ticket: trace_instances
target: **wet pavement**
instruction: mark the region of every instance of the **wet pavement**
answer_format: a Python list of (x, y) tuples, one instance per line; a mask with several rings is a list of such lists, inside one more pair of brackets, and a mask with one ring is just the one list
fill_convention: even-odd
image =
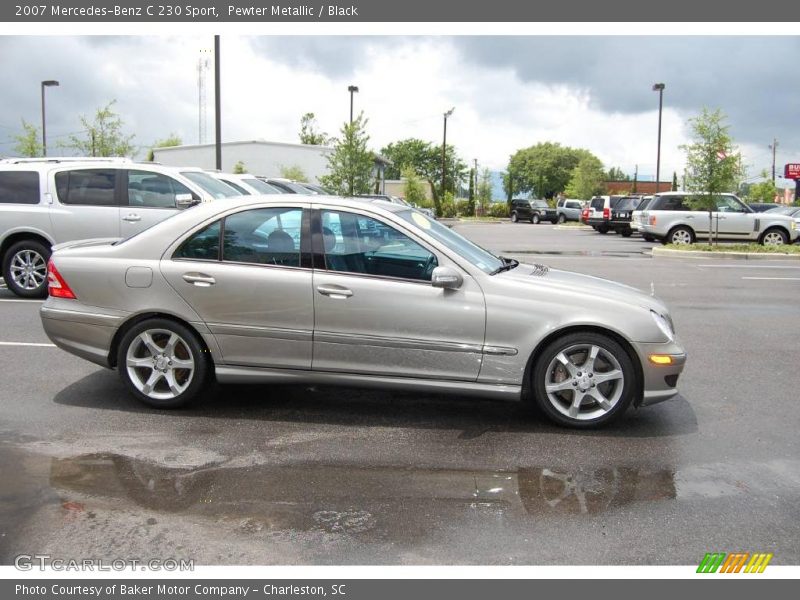
[[(174, 412), (150, 410), (128, 397), (116, 375), (47, 346), (0, 345), (0, 363), (4, 374), (0, 403), (0, 564), (10, 564), (19, 553), (44, 553), (63, 558), (192, 558), (199, 564), (696, 564), (708, 550), (774, 552), (774, 565), (800, 562), (800, 447), (798, 437), (796, 334), (798, 285), (784, 280), (743, 280), (747, 276), (784, 272), (770, 266), (727, 268), (720, 262), (652, 259), (641, 253), (644, 242), (546, 226), (468, 225), (463, 232), (496, 251), (517, 248), (516, 254), (558, 252), (541, 260), (551, 265), (612, 278), (645, 289), (654, 281), (657, 293), (670, 305), (690, 358), (677, 399), (631, 413), (614, 427), (588, 433), (559, 429), (519, 404), (439, 396), (302, 386), (225, 386), (200, 407)], [(0, 343), (46, 343), (37, 320), (38, 302), (0, 302)]]

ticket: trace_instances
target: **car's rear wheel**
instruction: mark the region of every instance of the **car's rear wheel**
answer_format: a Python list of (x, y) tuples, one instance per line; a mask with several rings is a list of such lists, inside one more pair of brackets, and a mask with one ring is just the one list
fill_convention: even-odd
[(592, 332), (574, 332), (555, 340), (542, 351), (533, 369), (532, 386), (537, 404), (547, 417), (558, 424), (578, 428), (586, 428), (608, 423), (622, 415), (632, 401), (637, 387), (637, 377), (633, 362), (627, 352), (617, 341), (603, 334)]
[(607, 226), (598, 226), (596, 229), (599, 233), (604, 235), (608, 233), (609, 229)]
[(776, 228), (772, 228), (763, 233), (759, 241), (761, 245), (776, 246), (784, 245), (789, 243), (789, 237), (784, 230)]
[(665, 239), (664, 243), (668, 244), (683, 245), (691, 244), (695, 242), (695, 234), (691, 228), (683, 226), (679, 226), (674, 228), (670, 231)]
[(643, 234), (642, 237), (646, 242), (651, 242), (655, 241), (655, 238), (652, 236), (647, 234)]
[(557, 222), (559, 224), (564, 224), (566, 221), (566, 217), (564, 214), (560, 214), (558, 217)]
[(31, 298), (43, 298), (47, 296), (47, 265), (51, 252), (50, 248), (38, 241), (32, 240), (23, 240), (12, 245), (5, 254), (3, 265), (3, 276), (9, 290), (20, 297)]
[(632, 230), (628, 229), (624, 229), (619, 232), (622, 236), (627, 238), (632, 236)]
[(510, 216), (511, 222), (513, 223), (517, 223), (518, 221), (518, 216), (516, 212), (512, 212)]
[(540, 220), (540, 216), (538, 213), (534, 213), (531, 217), (530, 219), (531, 223), (535, 224), (539, 224)]
[(117, 356), (117, 365), (121, 378), (133, 395), (143, 402), (157, 408), (176, 408), (184, 406), (197, 399), (208, 383), (210, 368), (208, 354), (195, 333), (179, 323), (166, 319), (149, 319), (133, 326), (125, 335), (120, 343)]

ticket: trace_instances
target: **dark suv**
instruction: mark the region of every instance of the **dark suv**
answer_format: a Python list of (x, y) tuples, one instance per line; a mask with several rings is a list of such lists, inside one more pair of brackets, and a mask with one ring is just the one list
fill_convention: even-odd
[[(613, 230), (630, 236), (630, 214), (635, 208), (641, 198), (637, 196), (623, 196), (614, 195), (610, 196), (595, 196), (589, 203), (589, 216), (587, 223), (600, 233), (605, 234)], [(626, 221), (622, 222), (624, 214)]]
[(511, 206), (511, 221), (515, 223), (521, 220), (528, 220), (535, 225), (543, 221), (549, 221), (555, 224), (558, 218), (556, 209), (550, 207), (545, 199), (534, 199), (530, 200), (524, 199), (513, 199)]

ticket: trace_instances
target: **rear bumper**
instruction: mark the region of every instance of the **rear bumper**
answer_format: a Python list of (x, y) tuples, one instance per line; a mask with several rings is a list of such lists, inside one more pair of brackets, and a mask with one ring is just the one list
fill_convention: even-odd
[(62, 300), (51, 298), (41, 308), (40, 313), (43, 329), (50, 340), (60, 348), (84, 359), (104, 367), (110, 367), (109, 354), (114, 335), (126, 316), (123, 312), (86, 306), (71, 300)]
[[(673, 342), (663, 343), (633, 343), (634, 348), (639, 358), (643, 374), (643, 395), (635, 405), (640, 406), (648, 406), (671, 398), (677, 394), (677, 385), (678, 379), (684, 368), (687, 357), (686, 351), (677, 339)], [(672, 356), (672, 365), (658, 365), (651, 362), (650, 357), (654, 354)]]

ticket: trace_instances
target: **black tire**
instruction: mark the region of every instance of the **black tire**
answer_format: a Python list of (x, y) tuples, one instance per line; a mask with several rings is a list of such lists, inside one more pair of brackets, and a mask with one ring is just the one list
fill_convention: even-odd
[[(789, 244), (789, 236), (785, 230), (777, 227), (773, 227), (766, 230), (759, 238), (759, 244), (764, 245), (784, 245)], [(769, 244), (765, 241), (769, 239), (779, 239), (783, 241), (781, 243), (773, 242)]]
[(596, 229), (599, 233), (604, 235), (608, 233), (609, 232), (609, 228), (606, 226), (598, 226)]
[[(211, 387), (212, 362), (208, 352), (195, 332), (181, 324), (165, 318), (154, 318), (137, 323), (126, 333), (120, 342), (117, 354), (117, 367), (122, 380), (132, 395), (142, 402), (155, 408), (170, 409), (184, 407), (198, 400)], [(186, 351), (190, 351), (187, 358), (193, 362), (191, 377), (185, 372), (190, 370), (164, 366), (172, 372), (177, 385), (186, 387), (179, 393), (168, 392), (172, 397), (154, 397), (155, 394), (162, 394), (164, 386), (169, 387), (168, 379), (161, 375), (152, 386), (152, 396), (144, 392), (134, 381), (128, 367), (128, 352), (135, 343), (134, 353), (143, 345), (139, 335), (148, 332), (160, 332), (151, 336), (156, 346), (161, 347), (161, 337), (176, 334), (183, 346), (177, 346), (174, 353), (176, 359), (187, 360)], [(159, 371), (155, 366), (132, 367), (140, 385), (144, 378)], [(146, 354), (138, 359), (146, 362), (150, 357)], [(157, 354), (150, 352), (154, 359)]]
[[(43, 298), (47, 297), (48, 284), (46, 267), (51, 255), (50, 247), (36, 240), (22, 240), (11, 245), (3, 258), (2, 272), (7, 288), (18, 296), (25, 298)], [(26, 257), (30, 257), (35, 265), (35, 279), (21, 277), (16, 269), (20, 266), (19, 260), (24, 261)], [(29, 284), (40, 283), (35, 287), (26, 287), (25, 281), (32, 282)], [(43, 276), (40, 282), (41, 267), (42, 263), (44, 267)], [(12, 267), (17, 274), (16, 278), (12, 272)]]
[(628, 238), (632, 236), (632, 230), (628, 229), (626, 229), (619, 232), (621, 236)]
[(511, 222), (513, 223), (517, 223), (518, 221), (518, 216), (516, 212), (515, 211), (511, 213), (510, 218)]
[[(627, 351), (614, 339), (596, 332), (574, 332), (554, 340), (541, 352), (532, 370), (531, 387), (537, 407), (551, 420), (559, 425), (582, 429), (605, 425), (619, 418), (633, 401), (638, 385), (638, 376), (632, 360)], [(558, 368), (562, 363), (555, 357), (564, 352), (576, 373), (581, 373), (581, 377), (569, 376), (557, 383), (568, 384), (573, 380), (588, 387), (585, 391), (577, 385), (570, 385), (562, 391), (553, 392), (553, 399), (547, 395), (546, 384), (552, 375), (558, 375)], [(587, 400), (584, 395), (575, 417), (567, 414), (578, 390), (591, 394), (598, 393), (608, 400), (607, 394), (611, 395), (610, 408), (604, 410), (593, 396)], [(583, 360), (588, 360), (588, 353), (592, 347), (599, 347), (598, 359), (590, 371), (584, 370), (586, 362), (572, 363), (573, 357), (580, 361), (583, 352)], [(622, 381), (615, 379), (592, 385), (594, 378), (617, 370), (621, 372)], [(562, 367), (561, 374), (567, 374), (567, 368)], [(613, 364), (609, 357), (613, 357), (617, 364)], [(596, 370), (599, 364), (602, 370)]]
[(566, 221), (567, 220), (565, 215), (564, 214), (560, 214), (557, 219), (557, 223), (560, 224), (564, 224)]
[(541, 219), (540, 220), (540, 216), (538, 213), (534, 213), (531, 217), (530, 220), (532, 224), (539, 224)]
[(696, 242), (696, 237), (694, 232), (690, 227), (684, 226), (676, 226), (669, 231), (663, 243), (668, 244), (692, 244)]
[(648, 234), (643, 234), (642, 236), (645, 241), (648, 242), (654, 242), (655, 240), (656, 239), (652, 236)]

